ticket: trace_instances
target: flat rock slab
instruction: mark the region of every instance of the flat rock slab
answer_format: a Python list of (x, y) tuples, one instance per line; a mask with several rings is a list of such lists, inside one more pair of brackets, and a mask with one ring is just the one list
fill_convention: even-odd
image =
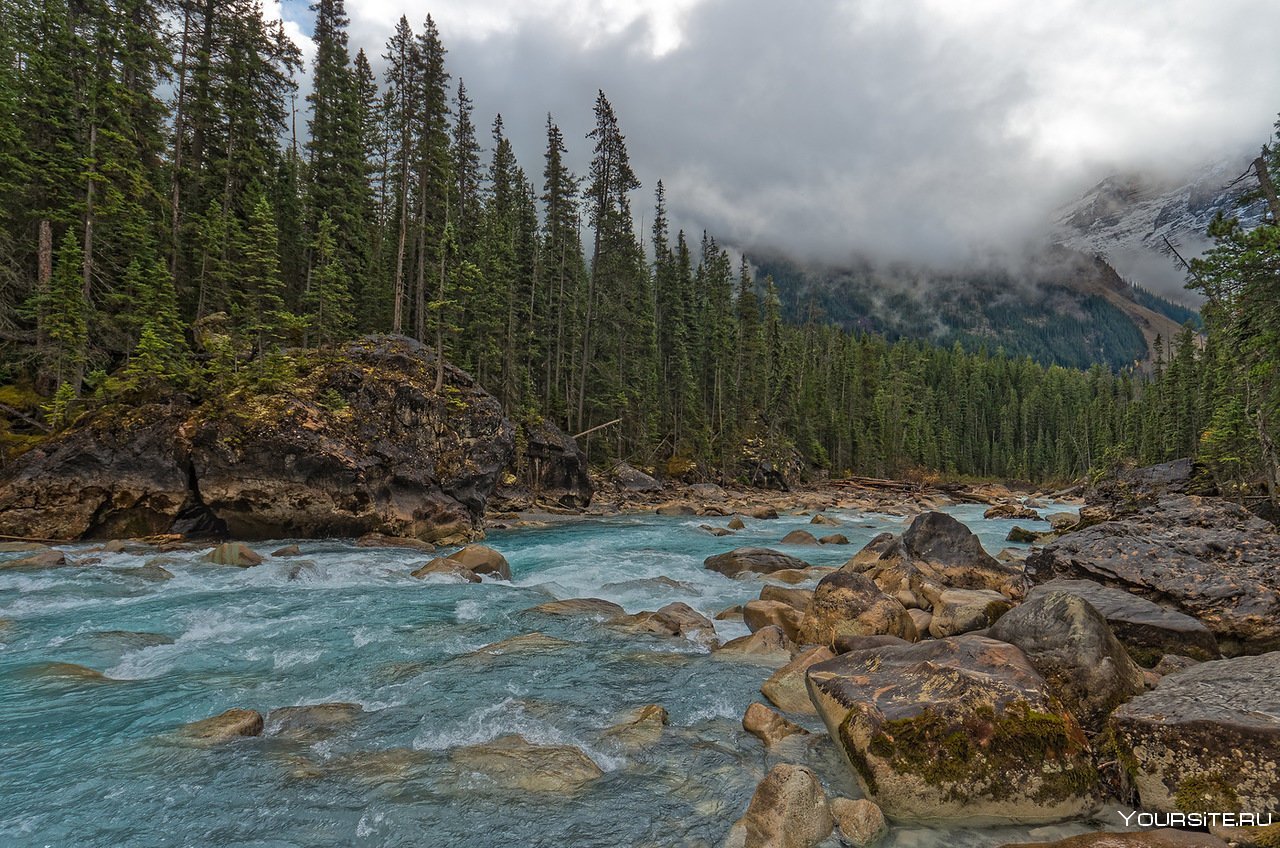
[(1100, 804), (1099, 780), (1084, 733), (1018, 647), (969, 634), (945, 639), (853, 650), (807, 670), (809, 695), (838, 747), (845, 753), (866, 794), (892, 819), (911, 822), (945, 822), (949, 824), (1042, 823), (1086, 816)]
[(1164, 678), (1150, 691), (1117, 708), (1110, 721), (1122, 763), (1135, 783), (1144, 809), (1159, 811), (1234, 811), (1280, 813), (1280, 675), (1280, 651), (1268, 654), (1202, 663)]
[(1234, 504), (1219, 499), (1184, 496), (1168, 498), (1133, 515), (1108, 521), (1074, 532), (1034, 553), (1027, 559), (1027, 572), (1037, 584), (1057, 578), (1086, 579), (1121, 588), (1163, 605), (1170, 606), (1203, 622), (1215, 635), (1224, 654), (1259, 653), (1280, 649), (1280, 535), (1275, 527)]
[(1034, 588), (1027, 600), (1049, 591), (1060, 591), (1075, 595), (1089, 602), (1107, 621), (1113, 632), (1138, 663), (1149, 668), (1167, 654), (1175, 654), (1202, 660), (1217, 659), (1220, 655), (1216, 638), (1206, 626), (1195, 618), (1165, 607), (1123, 589), (1110, 587), (1090, 580), (1055, 579)]

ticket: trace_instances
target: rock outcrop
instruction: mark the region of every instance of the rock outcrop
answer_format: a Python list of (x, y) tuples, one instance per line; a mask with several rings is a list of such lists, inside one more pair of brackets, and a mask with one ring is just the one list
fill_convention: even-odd
[(516, 452), (510, 469), (520, 486), (529, 492), (534, 502), (549, 502), (568, 509), (584, 509), (589, 505), (594, 493), (588, 470), (586, 455), (574, 439), (546, 420), (534, 422), (521, 422)]
[(431, 351), (406, 337), (381, 337), (361, 339), (339, 351), (307, 353), (286, 390), (238, 389), (195, 406), (177, 396), (167, 403), (105, 408), (19, 458), (0, 473), (0, 534), (62, 539), (115, 538), (177, 532), (189, 535), (226, 535), (246, 539), (361, 535), (370, 531), (448, 543), (477, 537), (487, 497), (513, 454), (514, 430), (496, 401), (462, 370), (446, 365), (444, 391), (435, 393), (436, 364)]
[(1170, 606), (1203, 622), (1215, 636), (1224, 654), (1256, 654), (1280, 648), (1280, 534), (1274, 526), (1234, 504), (1218, 499), (1185, 496), (1168, 498), (1128, 516), (1111, 520), (1071, 533), (1028, 557), (1026, 571), (1038, 583), (1058, 578), (1087, 579), (1134, 593), (1163, 606)]
[(1105, 618), (1112, 631), (1136, 661), (1142, 666), (1151, 667), (1167, 654), (1178, 654), (1200, 660), (1217, 659), (1220, 655), (1215, 637), (1204, 624), (1192, 617), (1160, 605), (1122, 589), (1108, 587), (1089, 580), (1054, 579), (1033, 589), (1028, 597), (1029, 601), (1046, 592), (1065, 592), (1083, 598)]
[(833, 646), (840, 636), (890, 635), (913, 641), (919, 637), (915, 626), (903, 605), (883, 592), (868, 578), (860, 574), (838, 571), (824, 577), (819, 583), (801, 623), (797, 642)]
[(1115, 711), (1109, 723), (1121, 763), (1135, 787), (1144, 808), (1155, 811), (1280, 813), (1280, 678), (1276, 674), (1280, 651), (1268, 654), (1202, 663), (1161, 679), (1153, 690), (1135, 698)]
[(1100, 802), (1099, 778), (1083, 731), (1021, 651), (1012, 645), (971, 634), (952, 638), (855, 650), (811, 667), (807, 675), (809, 693), (833, 740), (845, 753), (866, 794), (892, 819), (908, 821), (948, 820), (953, 823), (1040, 823), (1088, 815)]

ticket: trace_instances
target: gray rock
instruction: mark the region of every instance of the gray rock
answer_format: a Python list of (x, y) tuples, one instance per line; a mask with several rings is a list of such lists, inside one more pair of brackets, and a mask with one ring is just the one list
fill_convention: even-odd
[(1113, 588), (1088, 580), (1056, 579), (1035, 587), (1028, 599), (1050, 591), (1067, 592), (1085, 599), (1105, 618), (1112, 631), (1139, 665), (1150, 667), (1166, 653), (1180, 654), (1202, 660), (1217, 659), (1220, 655), (1215, 636), (1196, 619), (1119, 588)]
[(1052, 690), (1087, 728), (1100, 729), (1112, 709), (1143, 690), (1143, 676), (1100, 613), (1078, 596), (1062, 592), (1047, 592), (1039, 595), (1003, 615), (987, 632), (990, 637), (1015, 645), (1022, 650), (1036, 670), (1047, 680)]
[(1143, 808), (1156, 811), (1244, 811), (1280, 814), (1280, 675), (1280, 651), (1268, 654), (1207, 662), (1162, 678), (1153, 690), (1137, 697), (1115, 711), (1109, 723), (1121, 758), (1136, 788)]
[(1201, 621), (1216, 637), (1224, 654), (1260, 653), (1280, 648), (1280, 534), (1275, 526), (1224, 500), (1186, 496), (1169, 498), (1129, 516), (1114, 519), (1072, 533), (1029, 556), (1026, 571), (1039, 584), (1056, 578), (1087, 579), (1122, 589), (1176, 609)]

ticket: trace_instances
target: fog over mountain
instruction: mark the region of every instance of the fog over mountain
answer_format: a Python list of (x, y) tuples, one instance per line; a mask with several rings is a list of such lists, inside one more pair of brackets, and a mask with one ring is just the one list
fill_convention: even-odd
[[(1111, 173), (1141, 174), (1156, 182), (1182, 180), (1210, 163), (1239, 159), (1268, 139), (1280, 102), (1280, 55), (1271, 42), (1280, 25), (1280, 5), (1270, 0), (1168, 0), (1050, 0), (1041, 3), (872, 0), (780, 4), (758, 0), (652, 0), (645, 2), (478, 0), (347, 0), (353, 44), (376, 58), (401, 12), (418, 28), (430, 11), (449, 50), (449, 69), (466, 82), (482, 125), (500, 111), (524, 168), (539, 181), (547, 109), (564, 128), (575, 169), (586, 170), (591, 105), (597, 88), (603, 88), (617, 109), (643, 189), (633, 198), (638, 213), (647, 217), (655, 181), (664, 179), (675, 224), (716, 234), (722, 243), (838, 265), (858, 255), (948, 268), (995, 251), (1011, 252), (1051, 230), (1057, 213)], [(280, 12), (309, 54), (310, 14), (301, 2), (286, 0)]]

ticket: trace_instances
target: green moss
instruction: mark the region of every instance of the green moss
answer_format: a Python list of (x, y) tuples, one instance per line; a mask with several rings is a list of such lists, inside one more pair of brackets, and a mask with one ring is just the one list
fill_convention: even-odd
[(1175, 807), (1184, 812), (1203, 812), (1207, 811), (1226, 812), (1240, 812), (1241, 808), (1240, 800), (1231, 783), (1221, 772), (1215, 772), (1185, 777), (1179, 783), (1174, 796)]
[(1249, 829), (1248, 841), (1258, 848), (1280, 848), (1280, 823), (1262, 827)]
[[(928, 708), (915, 717), (887, 721), (870, 739), (867, 752), (886, 761), (898, 772), (915, 775), (930, 785), (945, 787), (951, 800), (966, 801), (966, 787), (979, 787), (983, 795), (998, 800), (1027, 791), (1026, 778), (1034, 774), (1039, 782), (1032, 797), (1039, 803), (1085, 793), (1096, 783), (1096, 775), (1087, 759), (1081, 756), (1086, 746), (1078, 731), (1060, 716), (1035, 710), (1023, 701), (1005, 708), (998, 716), (990, 707), (981, 707), (955, 719)], [(1037, 768), (1041, 763), (1057, 767), (1057, 771)]]
[(998, 620), (1013, 607), (1012, 601), (992, 601), (984, 608), (984, 614), (989, 624), (993, 624)]

